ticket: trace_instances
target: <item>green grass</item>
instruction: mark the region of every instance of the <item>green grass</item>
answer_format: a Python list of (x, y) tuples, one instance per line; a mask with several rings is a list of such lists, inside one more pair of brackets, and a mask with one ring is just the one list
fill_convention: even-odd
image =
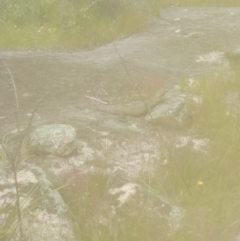
[(139, 14), (132, 15), (130, 11), (123, 13), (113, 22), (93, 16), (89, 19), (84, 20), (84, 24), (67, 29), (60, 27), (48, 24), (36, 26), (22, 26), (5, 23), (2, 26), (2, 34), (0, 38), (0, 46), (10, 49), (27, 49), (31, 48), (50, 49), (90, 49), (96, 46), (99, 46), (112, 41), (112, 40), (135, 33), (144, 27), (148, 24), (145, 18)]
[[(0, 47), (7, 49), (67, 49), (71, 50), (82, 49), (90, 49), (111, 42), (116, 39), (134, 34), (147, 27), (149, 24), (148, 14), (141, 11), (127, 4), (123, 5), (117, 1), (99, 0), (92, 1), (88, 0), (79, 1), (75, 0), (71, 1), (63, 0), (41, 0), (37, 1), (27, 0), (1, 0), (0, 5)], [(205, 0), (182, 0), (178, 2), (180, 6), (240, 6), (239, 1), (233, 0), (227, 1), (215, 0), (209, 1)], [(159, 10), (169, 6), (175, 4), (177, 0), (165, 0), (161, 1), (157, 0), (147, 1), (153, 14), (159, 14)]]
[(133, 9), (119, 4), (113, 5), (107, 3), (109, 2), (104, 0), (98, 1), (68, 1), (64, 0), (58, 1), (50, 1), (44, 0), (36, 1), (24, 0), (20, 1), (12, 0), (5, 0), (0, 5), (0, 24), (1, 22), (0, 46), (7, 49), (88, 49), (105, 44), (123, 36), (127, 36), (137, 32), (142, 29), (148, 26), (148, 19), (144, 15)]
[(197, 85), (190, 90), (192, 94), (198, 94), (203, 98), (200, 104), (193, 104), (195, 108), (190, 107), (194, 112), (194, 123), (191, 135), (203, 138), (208, 138), (210, 142), (208, 149), (208, 154), (199, 155), (186, 148), (180, 157), (175, 157), (179, 163), (178, 170), (190, 192), (179, 182), (177, 185), (175, 164), (170, 165), (170, 172), (168, 180), (165, 183), (164, 188), (169, 191), (172, 198), (179, 201), (187, 211), (182, 225), (175, 235), (174, 240), (188, 241), (193, 240), (198, 241), (202, 240), (206, 241), (215, 240), (233, 240), (238, 234), (240, 226), (238, 211), (240, 207), (240, 150), (239, 146), (240, 140), (240, 115), (236, 112), (231, 112), (226, 104), (226, 96), (237, 90), (233, 87), (239, 80), (239, 76), (235, 76), (234, 80), (227, 78), (220, 78), (216, 79), (206, 78), (201, 79)]
[(154, 0), (155, 3), (156, 1), (156, 5), (165, 7), (170, 5), (177, 4), (180, 6), (198, 6), (213, 7), (211, 6), (218, 7), (238, 7), (240, 6), (240, 2), (237, 0), (231, 0), (227, 1), (221, 0), (178, 0), (180, 1), (172, 0), (164, 0), (160, 1)]
[(80, 173), (79, 175), (75, 175), (74, 182), (77, 185), (73, 186), (64, 188), (60, 192), (64, 200), (69, 208), (69, 216), (73, 222), (74, 233), (78, 241), (79, 240), (92, 241), (92, 240), (96, 241), (99, 240), (99, 231), (96, 224), (96, 221), (92, 218), (97, 211), (100, 205), (100, 201), (102, 196), (104, 195), (106, 186), (108, 181), (108, 176), (101, 174), (89, 174), (85, 175)]

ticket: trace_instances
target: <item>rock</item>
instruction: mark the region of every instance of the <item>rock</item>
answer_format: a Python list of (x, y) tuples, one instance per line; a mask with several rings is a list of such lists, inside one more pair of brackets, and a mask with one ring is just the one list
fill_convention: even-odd
[(199, 157), (202, 156), (203, 158), (207, 155), (209, 154), (209, 147), (211, 143), (210, 139), (205, 138), (201, 138), (188, 135), (185, 136), (179, 136), (175, 138), (172, 144), (172, 145), (174, 148), (172, 150), (174, 155), (178, 157), (179, 161), (183, 156), (183, 160), (186, 155), (186, 152), (191, 153), (191, 155), (195, 155)]
[(39, 127), (32, 132), (29, 137), (29, 144), (32, 150), (37, 153), (40, 154), (47, 155), (66, 156), (71, 154), (77, 148), (76, 141), (76, 132), (75, 128), (69, 125), (57, 124), (53, 124), (49, 125), (44, 125)]
[(101, 205), (96, 212), (94, 219), (97, 224), (98, 230), (109, 230), (109, 236), (113, 238), (115, 234), (115, 230), (119, 230), (124, 229), (130, 239), (134, 241), (135, 232), (131, 232), (134, 226), (137, 231), (141, 230), (142, 233), (148, 233), (148, 240), (154, 240), (156, 233), (161, 233), (166, 241), (174, 232), (179, 227), (181, 220), (184, 216), (185, 210), (173, 204), (166, 198), (152, 192), (149, 189), (134, 182), (121, 180), (118, 176), (115, 180), (113, 179), (108, 187)]
[(179, 129), (188, 126), (190, 123), (190, 116), (186, 108), (185, 99), (184, 95), (179, 92), (180, 91), (175, 90), (171, 90), (164, 96), (163, 103), (162, 103), (154, 108), (150, 114), (145, 117), (145, 120), (152, 123), (156, 124), (160, 124), (164, 126), (176, 129)]
[[(38, 238), (33, 240), (73, 240), (72, 233), (77, 218), (79, 226), (77, 240), (86, 240), (89, 234), (98, 229), (97, 240), (112, 240), (117, 236), (124, 240), (139, 240), (142, 234), (147, 234), (149, 240), (153, 240), (159, 232), (164, 240), (169, 240), (180, 225), (185, 212), (176, 202), (171, 200), (162, 193), (157, 193), (157, 188), (148, 183), (157, 183), (161, 186), (164, 179), (162, 168), (166, 168), (163, 146), (156, 132), (151, 127), (147, 132), (145, 128), (150, 126), (142, 122), (142, 120), (133, 118), (130, 126), (124, 122), (114, 128), (121, 126), (120, 132), (125, 132), (121, 137), (118, 132), (109, 134), (102, 132), (98, 134), (92, 130), (98, 145), (92, 142), (92, 135), (78, 142), (78, 152), (71, 156), (65, 157), (40, 155), (31, 157), (33, 161), (20, 163), (20, 171), (23, 176), (31, 180), (32, 184), (21, 190), (21, 195), (25, 196), (26, 190), (33, 189), (31, 185), (39, 185), (39, 189), (31, 197), (34, 202), (39, 197), (44, 196), (31, 211), (25, 221), (24, 231), (29, 229), (27, 234), (31, 237), (30, 231)], [(38, 128), (30, 134), (32, 146), (41, 153), (56, 153), (60, 144), (66, 133), (72, 137), (74, 143), (75, 131), (73, 127), (62, 125), (46, 125)], [(69, 220), (65, 215), (69, 213), (73, 214), (73, 219)], [(102, 127), (101, 132), (107, 127), (105, 121)], [(21, 177), (17, 178), (21, 186)], [(59, 140), (54, 147), (55, 139)], [(33, 219), (33, 224), (29, 225)], [(46, 232), (50, 233), (48, 237)]]
[[(22, 167), (17, 171), (18, 185), (20, 193), (20, 205), (22, 229), (22, 233), (27, 239), (23, 240), (48, 241), (75, 241), (73, 224), (67, 215), (66, 216), (68, 208), (57, 190), (52, 186), (51, 181), (48, 180), (43, 170), (37, 166), (31, 165)], [(1, 208), (0, 219), (1, 239), (4, 234), (4, 240), (20, 240), (19, 223), (16, 213), (16, 192), (13, 175), (8, 168), (0, 169), (0, 198), (1, 196), (0, 204)]]

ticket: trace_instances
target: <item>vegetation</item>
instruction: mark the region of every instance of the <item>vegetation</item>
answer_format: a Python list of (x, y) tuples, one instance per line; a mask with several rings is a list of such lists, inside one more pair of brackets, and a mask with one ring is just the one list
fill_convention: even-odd
[[(81, 1), (75, 0), (71, 1), (63, 0), (41, 0), (37, 1), (29, 0), (2, 0), (0, 3), (0, 47), (8, 49), (75, 49), (89, 49), (112, 41), (119, 38), (133, 34), (143, 29), (149, 25), (148, 14), (136, 7), (138, 3), (132, 4), (130, 1), (123, 4), (120, 0), (115, 1), (105, 0), (85, 0)], [(207, 1), (199, 0), (181, 0), (176, 2), (176, 0), (150, 0), (152, 1), (143, 0), (153, 14), (159, 14), (159, 11), (163, 8), (177, 3), (182, 6), (240, 6), (239, 1), (233, 0), (228, 1), (216, 0)]]
[(229, 7), (240, 6), (240, 4), (238, 0), (231, 0), (227, 1), (221, 0), (178, 0), (180, 1), (172, 0), (166, 0), (158, 1), (156, 0), (156, 4), (157, 2), (161, 2), (158, 4), (162, 6), (167, 6), (171, 5), (176, 4), (180, 6), (204, 6), (208, 7), (212, 6), (219, 7)]
[(86, 0), (82, 1), (52, 0), (42, 0), (38, 1), (26, 0), (4, 0), (0, 2), (0, 21), (1, 27), (0, 42), (0, 46), (10, 49), (23, 49), (30, 48), (75, 49), (84, 48), (88, 49), (109, 42), (120, 37), (135, 33), (148, 25), (147, 18), (132, 8), (129, 8), (117, 1), (96, 0), (94, 1)]
[[(156, 189), (160, 190), (179, 203), (185, 208), (186, 214), (182, 225), (175, 235), (174, 240), (194, 241), (211, 240), (232, 240), (237, 236), (240, 225), (237, 211), (240, 207), (240, 194), (239, 190), (240, 186), (240, 150), (239, 146), (240, 138), (240, 99), (231, 99), (235, 94), (239, 94), (239, 85), (240, 77), (237, 73), (233, 80), (228, 78), (220, 77), (214, 79), (204, 78), (197, 82), (196, 85), (188, 89), (189, 97), (193, 95), (200, 97), (198, 103), (189, 102), (189, 107), (194, 113), (193, 125), (190, 136), (196, 137), (207, 141), (207, 147), (203, 148), (206, 152), (199, 155), (199, 152), (195, 152), (190, 148), (186, 147), (181, 154), (174, 157), (178, 163), (176, 172), (176, 163), (173, 162), (167, 169), (169, 173), (162, 186), (156, 186)], [(180, 173), (185, 185), (179, 179), (178, 173)], [(167, 170), (162, 170), (162, 172), (166, 172)], [(235, 103), (235, 108), (232, 107)]]

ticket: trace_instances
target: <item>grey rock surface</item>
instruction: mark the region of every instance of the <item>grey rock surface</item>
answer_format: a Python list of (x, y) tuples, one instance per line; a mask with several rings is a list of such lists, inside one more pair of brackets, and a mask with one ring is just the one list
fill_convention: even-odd
[[(75, 241), (72, 222), (66, 215), (68, 208), (60, 195), (54, 188), (51, 182), (47, 177), (45, 172), (39, 167), (33, 164), (26, 166), (21, 166), (17, 172), (18, 186), (20, 193), (20, 209), (22, 220), (23, 237), (32, 237), (36, 241), (48, 240), (55, 241)], [(1, 208), (0, 217), (1, 238), (7, 241), (20, 240), (19, 225), (19, 220), (16, 214), (16, 192), (13, 175), (10, 169), (5, 167), (4, 169), (0, 169), (0, 204)], [(11, 217), (11, 223), (8, 223), (10, 215)], [(7, 229), (7, 233), (3, 232)]]
[[(113, 179), (108, 188), (102, 203), (101, 207), (98, 208), (95, 218), (99, 225), (99, 230), (109, 228), (109, 232), (113, 238), (114, 236), (114, 230), (123, 228), (125, 224), (129, 226), (128, 230), (129, 234), (128, 236), (133, 238), (135, 235), (133, 226), (140, 228), (143, 233), (148, 233), (148, 238), (152, 239), (156, 238), (156, 233), (160, 234), (165, 238), (170, 237), (172, 233), (178, 229), (182, 219), (184, 216), (184, 209), (174, 205), (172, 202), (165, 197), (152, 192), (143, 186), (131, 181), (122, 180), (116, 177), (115, 180)], [(126, 214), (128, 214), (128, 220), (125, 221)], [(145, 219), (148, 220), (148, 224), (146, 225)]]
[(57, 124), (54, 124), (50, 125), (44, 125), (39, 127), (32, 132), (29, 137), (29, 144), (33, 152), (35, 152), (40, 154), (44, 154), (61, 156), (65, 156), (71, 154), (76, 148), (75, 139), (76, 141), (76, 131), (73, 127), (69, 125)]
[(162, 103), (158, 105), (154, 108), (150, 114), (145, 117), (145, 120), (154, 124), (160, 124), (160, 125), (176, 129), (181, 129), (185, 127), (187, 127), (191, 124), (190, 119), (190, 114), (187, 110), (185, 101), (184, 94), (179, 91), (175, 90), (172, 90), (167, 93), (164, 97)]

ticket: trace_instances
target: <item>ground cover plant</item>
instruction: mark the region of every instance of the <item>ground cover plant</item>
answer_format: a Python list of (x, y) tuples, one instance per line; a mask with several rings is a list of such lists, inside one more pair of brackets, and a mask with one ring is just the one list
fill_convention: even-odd
[(235, 0), (226, 1), (222, 0), (181, 0), (177, 1), (173, 0), (164, 0), (160, 1), (155, 1), (157, 5), (166, 6), (173, 5), (175, 4), (179, 6), (199, 6), (212, 7), (210, 6), (219, 7), (239, 7), (240, 5), (239, 1)]
[(118, 1), (114, 1), (99, 0), (91, 1), (87, 0), (83, 1), (50, 0), (42, 0), (38, 1), (24, 0), (19, 1), (13, 0), (5, 0), (0, 2), (0, 24), (1, 22), (0, 46), (10, 49), (22, 49), (37, 48), (43, 49), (47, 48), (60, 49), (87, 49), (104, 44), (120, 37), (132, 34), (149, 25), (146, 17), (139, 12), (122, 4)]
[[(239, 215), (238, 211), (240, 207), (239, 199), (240, 195), (239, 189), (240, 185), (240, 165), (239, 161), (240, 157), (240, 151), (239, 147), (240, 137), (240, 122), (239, 106), (240, 100), (238, 98), (227, 103), (226, 99), (235, 94), (239, 94), (239, 88), (237, 88), (240, 79), (238, 73), (233, 79), (220, 77), (211, 79), (207, 78), (201, 79), (191, 90), (200, 97), (200, 102), (196, 105), (195, 103), (193, 127), (190, 135), (207, 138), (208, 142), (207, 154), (201, 155), (197, 154), (186, 148), (180, 158), (178, 158), (179, 163), (178, 167), (190, 191), (190, 193), (181, 185), (176, 186), (175, 173), (170, 171), (169, 178), (164, 185), (163, 189), (182, 204), (186, 211), (186, 214), (182, 225), (175, 235), (174, 240), (232, 240), (238, 236), (239, 224)], [(234, 103), (232, 102), (239, 102), (233, 111), (229, 109)]]
[(174, 0), (166, 1), (150, 0), (152, 1), (143, 0), (147, 10), (139, 9), (137, 3), (126, 2), (105, 0), (96, 0), (92, 1), (88, 0), (81, 1), (51, 0), (42, 0), (38, 1), (26, 0), (16, 1), (18, 0), (4, 0), (0, 2), (0, 44), (1, 48), (12, 49), (72, 49), (90, 49), (107, 43), (119, 38), (133, 34), (145, 28), (149, 25), (149, 15), (159, 15), (161, 10), (166, 7), (173, 5), (186, 6), (240, 6), (239, 2), (235, 0), (227, 1), (214, 1), (184, 0), (178, 1)]

